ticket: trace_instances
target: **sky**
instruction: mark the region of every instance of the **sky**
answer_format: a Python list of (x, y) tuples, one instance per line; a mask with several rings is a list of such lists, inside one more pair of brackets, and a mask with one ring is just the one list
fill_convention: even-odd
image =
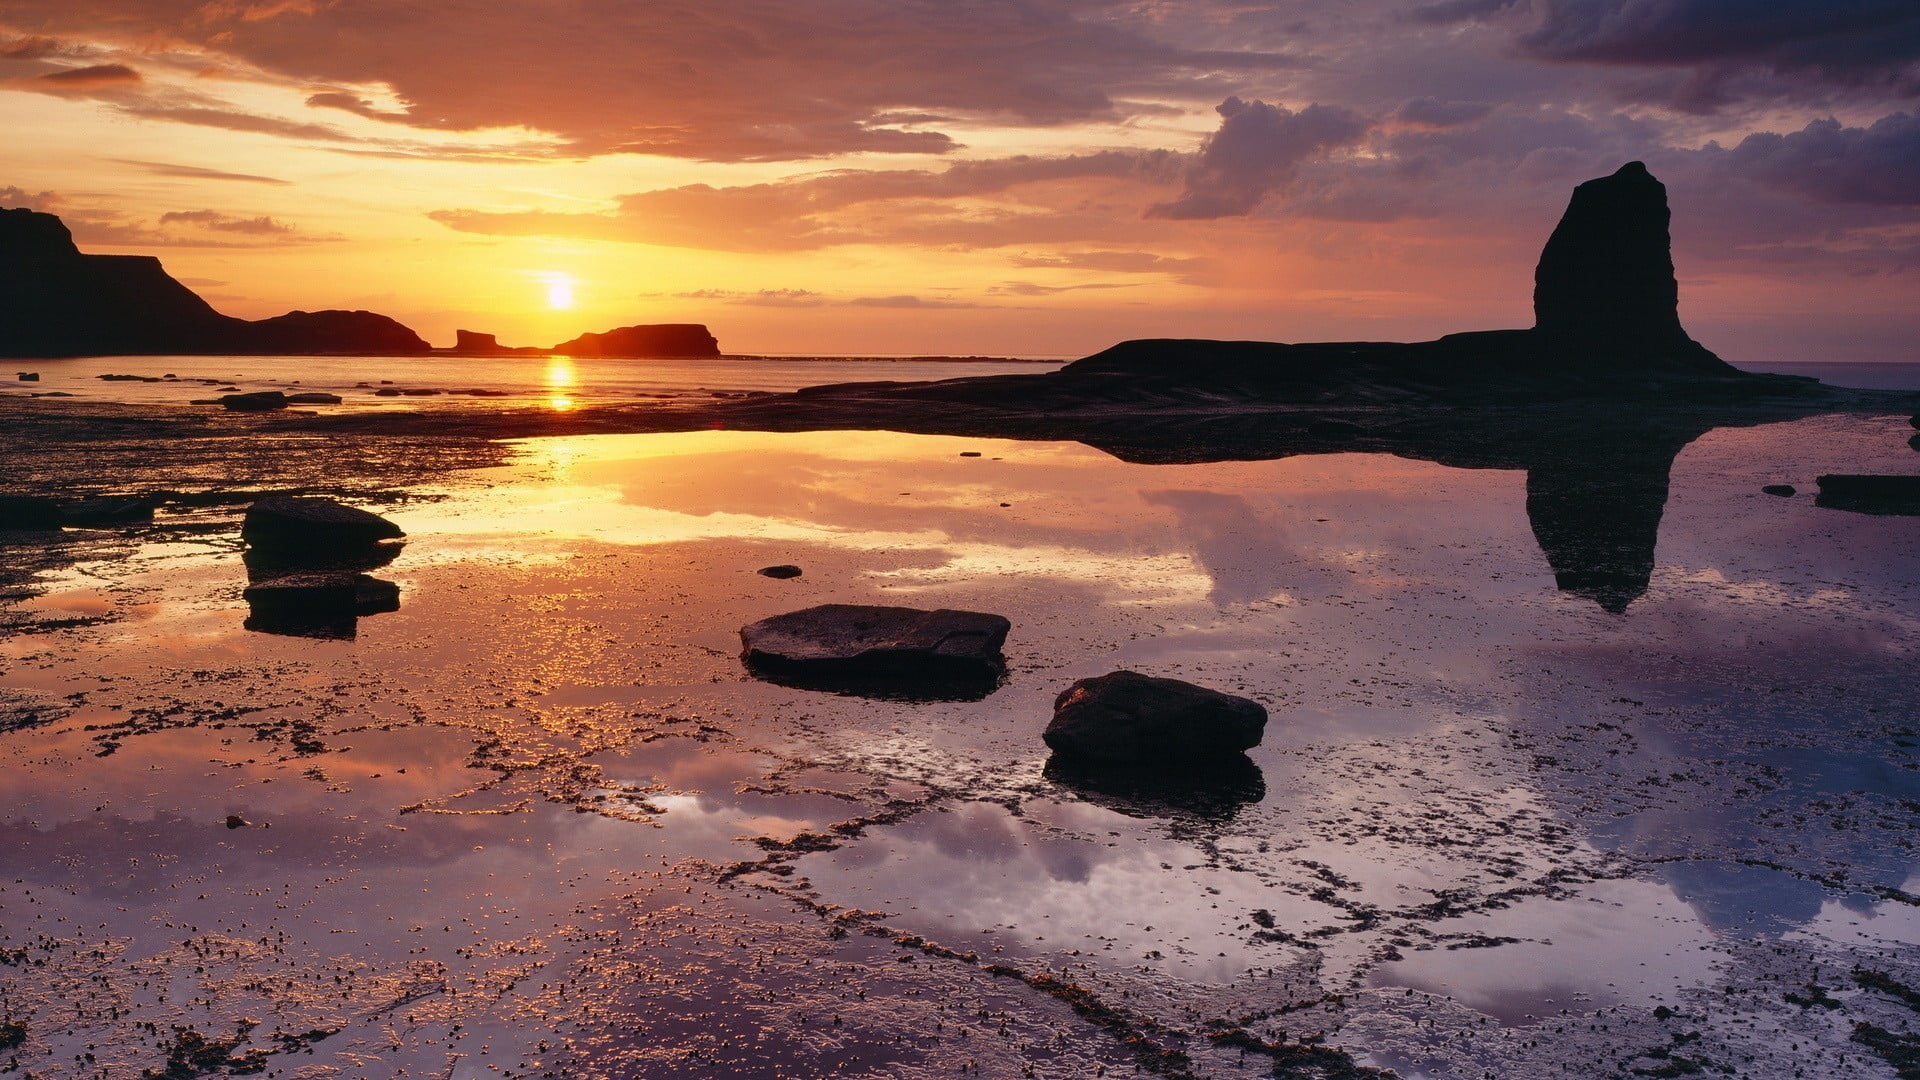
[(1641, 159), (1668, 185), (1684, 324), (1728, 360), (1920, 360), (1920, 3), (1893, 0), (522, 0), (0, 0), (0, 204), (59, 213), (86, 252), (150, 254), (224, 312), (254, 319), (298, 308), (366, 308), (394, 316), (443, 346), (460, 327), (535, 346), (634, 322), (706, 322), (728, 352), (1077, 356), (1131, 337), (1420, 340), (1452, 331), (1530, 325), (1532, 267), (1574, 184)]

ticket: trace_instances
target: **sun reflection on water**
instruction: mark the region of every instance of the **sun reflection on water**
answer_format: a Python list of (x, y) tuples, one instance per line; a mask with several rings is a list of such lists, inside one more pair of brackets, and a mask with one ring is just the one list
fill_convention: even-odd
[(565, 412), (574, 408), (575, 401), (569, 392), (576, 387), (577, 373), (573, 359), (562, 356), (549, 357), (545, 373), (545, 384), (550, 394), (547, 405), (556, 412)]

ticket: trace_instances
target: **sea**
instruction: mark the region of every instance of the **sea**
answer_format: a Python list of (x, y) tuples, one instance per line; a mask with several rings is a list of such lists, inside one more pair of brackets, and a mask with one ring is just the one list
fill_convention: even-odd
[[(926, 380), (1058, 370), (1069, 357), (953, 359), (916, 357), (742, 356), (711, 359), (585, 359), (561, 357), (189, 357), (143, 356), (16, 361), (13, 374), (39, 374), (37, 382), (0, 377), (0, 393), (38, 394), (140, 404), (181, 404), (237, 391), (325, 392), (340, 395), (345, 410), (410, 410), (456, 408), (481, 404), (570, 408), (594, 404), (785, 391), (831, 383)], [(1835, 385), (1871, 389), (1920, 389), (1920, 362), (1844, 363), (1739, 364), (1747, 370), (1809, 376)]]

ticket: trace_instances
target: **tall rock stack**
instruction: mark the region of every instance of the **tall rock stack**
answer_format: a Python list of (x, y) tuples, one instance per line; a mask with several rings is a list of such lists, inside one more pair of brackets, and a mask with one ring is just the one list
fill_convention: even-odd
[(1543, 250), (1535, 274), (1535, 334), (1544, 360), (1584, 361), (1627, 369), (1663, 369), (1701, 373), (1727, 373), (1734, 370), (1688, 336), (1678, 317), (1678, 288), (1672, 261), (1666, 188), (1637, 160), (1609, 175), (1580, 184)]

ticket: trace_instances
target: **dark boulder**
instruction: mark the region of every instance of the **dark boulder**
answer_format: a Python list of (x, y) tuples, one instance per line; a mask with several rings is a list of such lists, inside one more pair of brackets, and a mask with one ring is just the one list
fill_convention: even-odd
[(1782, 497), (1790, 497), (1796, 494), (1797, 490), (1794, 486), (1786, 484), (1770, 484), (1762, 487), (1762, 492), (1771, 495)]
[(47, 497), (14, 495), (0, 497), (0, 530), (15, 531), (57, 531), (66, 522), (59, 501)]
[(288, 404), (288, 397), (282, 391), (261, 391), (227, 395), (217, 399), (222, 406), (231, 411), (272, 411), (286, 408)]
[(317, 556), (361, 550), (406, 535), (397, 525), (378, 515), (325, 498), (272, 496), (255, 501), (247, 510), (243, 521), (242, 538), (250, 547), (288, 553), (310, 553)]
[(644, 358), (649, 357), (716, 357), (720, 355), (717, 341), (704, 324), (651, 324), (622, 327), (602, 333), (588, 333), (554, 346), (550, 351), (574, 357)]
[(1001, 650), (1011, 624), (1001, 616), (977, 612), (860, 605), (828, 604), (775, 616), (742, 628), (743, 661), (755, 674), (784, 684), (871, 696), (934, 700), (975, 700), (996, 688), (1005, 670)]
[(319, 404), (334, 405), (341, 404), (343, 399), (339, 395), (322, 392), (304, 392), (288, 395), (285, 399), (288, 405), (300, 405)]
[(1261, 739), (1267, 718), (1266, 709), (1255, 701), (1172, 679), (1152, 677), (1124, 670), (1076, 682), (1056, 699), (1054, 716), (1042, 736), (1049, 747), (1065, 761), (1078, 765), (1127, 769), (1204, 768), (1211, 765), (1232, 764)]
[(1818, 478), (1820, 489), (1815, 501), (1818, 506), (1869, 514), (1897, 516), (1920, 516), (1920, 475), (1826, 474)]
[(249, 607), (246, 629), (294, 636), (351, 637), (358, 617), (399, 610), (399, 587), (394, 583), (351, 572), (315, 572), (283, 576), (249, 585), (243, 595)]
[(37, 372), (18, 372), (16, 380), (24, 382), (35, 382), (40, 381), (41, 375)]
[(756, 572), (760, 575), (777, 579), (789, 579), (801, 576), (803, 572), (802, 568), (789, 564), (778, 565), (765, 567)]

